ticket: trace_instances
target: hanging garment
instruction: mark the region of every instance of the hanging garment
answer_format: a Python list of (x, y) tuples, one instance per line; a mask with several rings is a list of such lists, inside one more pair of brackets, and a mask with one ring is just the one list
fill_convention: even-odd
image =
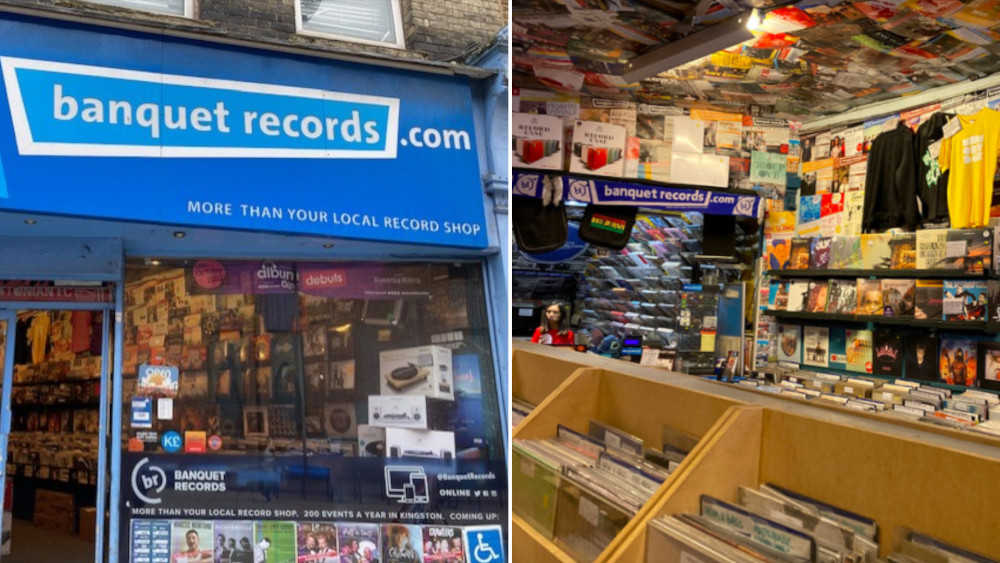
[(39, 364), (45, 362), (46, 348), (50, 334), (51, 324), (51, 319), (48, 313), (40, 313), (35, 316), (28, 333), (28, 338), (31, 345), (31, 353), (32, 363)]
[(72, 335), (71, 338), (71, 350), (74, 354), (78, 354), (90, 351), (91, 343), (91, 329), (93, 312), (87, 311), (73, 311), (71, 318)]
[(916, 169), (914, 139), (914, 133), (901, 121), (895, 129), (883, 133), (874, 139), (868, 158), (865, 187), (863, 222), (863, 232), (879, 232), (892, 228), (902, 227), (909, 231), (914, 231), (918, 221), (916, 194)]
[(997, 157), (1000, 152), (1000, 113), (987, 107), (971, 116), (957, 116), (961, 130), (943, 141), (939, 158), (939, 163), (942, 171), (950, 171), (947, 199), (952, 228), (974, 228), (988, 225), (993, 191), (993, 181), (997, 168)]
[(915, 138), (916, 146), (916, 156), (918, 169), (917, 176), (917, 188), (922, 207), (921, 217), (924, 223), (939, 223), (948, 219), (948, 203), (947, 198), (948, 172), (942, 172), (938, 159), (943, 133), (942, 129), (950, 117), (943, 113), (939, 112), (934, 114), (917, 129)]

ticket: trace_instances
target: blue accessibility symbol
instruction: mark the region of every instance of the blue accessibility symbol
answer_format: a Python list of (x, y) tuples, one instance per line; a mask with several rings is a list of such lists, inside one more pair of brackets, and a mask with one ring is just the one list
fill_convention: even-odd
[(175, 431), (168, 431), (163, 434), (161, 441), (162, 446), (168, 453), (175, 453), (181, 450), (183, 444), (183, 440), (180, 434)]
[(502, 529), (498, 526), (479, 526), (465, 528), (465, 537), (470, 563), (502, 563), (506, 561), (504, 557)]

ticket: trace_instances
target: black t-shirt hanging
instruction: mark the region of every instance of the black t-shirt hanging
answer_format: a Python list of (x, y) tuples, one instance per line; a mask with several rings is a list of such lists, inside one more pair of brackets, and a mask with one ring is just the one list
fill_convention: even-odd
[(32, 321), (32, 317), (25, 317), (17, 320), (14, 356), (14, 365), (20, 365), (27, 364), (31, 362), (30, 348), (27, 337)]
[(901, 121), (895, 129), (883, 133), (874, 139), (868, 158), (865, 183), (863, 225), (863, 232), (880, 232), (889, 228), (904, 227), (908, 231), (913, 231), (918, 223), (916, 192), (916, 171), (914, 133)]
[(948, 172), (942, 173), (938, 161), (936, 154), (932, 154), (930, 147), (943, 138), (943, 127), (949, 119), (945, 114), (939, 112), (932, 115), (927, 121), (920, 125), (916, 132), (917, 189), (922, 205), (922, 222), (927, 223), (937, 223), (949, 220), (947, 195), (948, 177)]

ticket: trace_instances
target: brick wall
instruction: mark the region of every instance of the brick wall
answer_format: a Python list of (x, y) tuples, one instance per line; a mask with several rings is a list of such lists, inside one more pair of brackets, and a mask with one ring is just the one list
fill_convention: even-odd
[(488, 43), (507, 22), (509, 0), (400, 0), (406, 49), (373, 46), (296, 34), (294, 0), (196, 0), (195, 19), (178, 18), (107, 6), (80, 0), (0, 0), (0, 4), (41, 9), (101, 20), (120, 22), (136, 22), (157, 27), (177, 29), (202, 34), (351, 54), (378, 54), (392, 57), (444, 61), (460, 59)]

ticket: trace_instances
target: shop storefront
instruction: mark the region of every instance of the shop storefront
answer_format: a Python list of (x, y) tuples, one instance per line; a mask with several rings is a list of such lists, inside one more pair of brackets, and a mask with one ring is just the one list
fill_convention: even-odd
[(494, 208), (482, 185), (488, 156), (482, 84), (467, 76), (342, 62), (4, 15), (0, 19), (0, 238), (0, 325), (4, 330), (2, 428), (7, 478), (13, 480), (14, 516), (48, 529), (77, 533), (94, 522), (94, 561), (268, 561), (399, 560), (449, 561), (503, 552), (507, 506), (503, 402), (506, 328), (495, 295), (506, 292)]

